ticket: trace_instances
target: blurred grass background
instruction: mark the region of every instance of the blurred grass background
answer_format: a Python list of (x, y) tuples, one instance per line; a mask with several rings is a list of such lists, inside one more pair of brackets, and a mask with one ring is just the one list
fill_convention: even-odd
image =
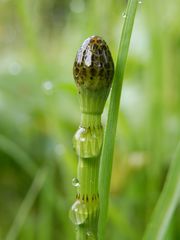
[[(112, 52), (114, 60), (116, 59), (121, 30), (124, 20), (122, 16), (126, 9), (126, 0), (108, 0), (104, 1), (90, 0), (0, 0), (0, 240), (27, 240), (74, 239), (73, 228), (68, 218), (68, 213), (70, 206), (74, 200), (75, 192), (71, 184), (71, 180), (76, 174), (76, 166), (77, 160), (72, 148), (72, 138), (78, 126), (80, 114), (77, 93), (72, 74), (72, 66), (76, 52), (83, 40), (91, 35), (100, 35), (106, 40)], [(180, 133), (180, 34), (179, 26), (180, 18), (180, 5), (178, 0), (171, 1), (165, 0), (154, 1), (144, 0), (139, 7), (134, 29), (125, 77), (117, 134), (112, 179), (107, 239), (137, 240), (141, 238), (162, 188), (174, 150), (179, 139)], [(173, 240), (180, 239), (179, 221), (180, 217), (180, 210), (178, 206), (169, 229), (165, 240)], [(107, 113), (107, 108), (102, 118), (105, 123)]]

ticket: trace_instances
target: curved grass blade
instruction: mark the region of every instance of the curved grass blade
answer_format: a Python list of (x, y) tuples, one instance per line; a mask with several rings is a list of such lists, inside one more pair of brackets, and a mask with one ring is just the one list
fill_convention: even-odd
[(175, 155), (171, 162), (170, 168), (168, 173), (164, 187), (153, 213), (151, 221), (146, 230), (144, 236), (143, 240), (150, 240), (152, 239), (157, 240), (163, 240), (168, 229), (168, 226), (170, 222), (179, 199), (180, 199), (180, 142), (179, 142)]
[(110, 187), (110, 183), (112, 168), (113, 154), (115, 138), (119, 108), (119, 105), (124, 74), (127, 58), (130, 41), (135, 16), (138, 3), (138, 0), (129, 0), (128, 3), (125, 21), (123, 28), (120, 44), (119, 48), (115, 74), (110, 100), (107, 124), (105, 132), (104, 144), (103, 145), (100, 166), (99, 184), (100, 204), (99, 230), (99, 240), (104, 239), (107, 218), (108, 204), (109, 191)]
[(33, 177), (35, 173), (37, 168), (35, 163), (33, 161), (28, 155), (25, 151), (24, 151), (15, 143), (6, 137), (2, 135), (0, 135), (0, 149), (7, 153), (8, 155), (12, 156), (12, 157), (29, 175)]
[(30, 188), (20, 207), (18, 212), (10, 229), (6, 237), (6, 240), (16, 240), (21, 229), (26, 220), (27, 217), (32, 207), (34, 202), (35, 202), (36, 198), (38, 195), (43, 186), (46, 179), (47, 174), (47, 170), (44, 168), (43, 168), (38, 171)]

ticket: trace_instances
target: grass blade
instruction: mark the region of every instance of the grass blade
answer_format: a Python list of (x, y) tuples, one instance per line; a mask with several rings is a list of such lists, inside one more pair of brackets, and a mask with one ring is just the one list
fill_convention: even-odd
[(129, 0), (127, 8), (126, 16), (119, 48), (117, 61), (115, 74), (110, 100), (107, 124), (105, 132), (104, 144), (103, 145), (101, 159), (100, 168), (99, 183), (100, 205), (99, 232), (99, 240), (104, 239), (107, 217), (109, 192), (112, 167), (113, 155), (114, 146), (116, 131), (119, 108), (119, 105), (124, 74), (125, 68), (128, 52), (130, 41), (134, 20), (138, 3), (138, 0)]
[(174, 211), (177, 205), (178, 201), (180, 197), (180, 142), (179, 144), (176, 151), (175, 156), (172, 160), (170, 168), (167, 177), (163, 190), (160, 196), (152, 216), (152, 219), (145, 232), (143, 240), (149, 240), (153, 239), (156, 240), (160, 240), (164, 239), (165, 234), (168, 229), (168, 226), (171, 220)]
[(22, 149), (15, 143), (9, 139), (7, 137), (0, 134), (0, 149), (9, 155), (16, 161), (19, 166), (21, 166), (24, 171), (31, 176), (34, 176), (35, 173), (37, 168), (36, 164), (33, 161), (26, 152)]
[(11, 227), (8, 233), (7, 234), (6, 240), (14, 240), (18, 238), (18, 235), (22, 227), (26, 220), (31, 209), (33, 205), (35, 200), (43, 186), (46, 178), (47, 173), (43, 168), (38, 171), (28, 192), (21, 205), (19, 209)]

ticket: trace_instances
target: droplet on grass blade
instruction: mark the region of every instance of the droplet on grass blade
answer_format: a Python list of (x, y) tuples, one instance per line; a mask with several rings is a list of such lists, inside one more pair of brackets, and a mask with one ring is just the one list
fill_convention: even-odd
[(138, 4), (142, 4), (142, 0), (139, 0), (138, 3)]
[(85, 223), (86, 220), (88, 216), (88, 210), (86, 204), (78, 200), (72, 205), (72, 206), (69, 213), (69, 217), (73, 224), (78, 225)]
[(122, 17), (124, 18), (128, 17), (127, 16), (126, 12), (123, 12)]
[(80, 185), (79, 180), (77, 178), (73, 178), (72, 181), (72, 185), (75, 187), (79, 187)]

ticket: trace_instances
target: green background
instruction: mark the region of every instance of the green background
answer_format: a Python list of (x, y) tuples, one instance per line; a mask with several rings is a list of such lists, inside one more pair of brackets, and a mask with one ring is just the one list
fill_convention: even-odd
[[(74, 239), (74, 229), (68, 218), (68, 211), (74, 200), (76, 191), (72, 185), (71, 181), (76, 175), (77, 158), (72, 147), (72, 138), (79, 124), (80, 114), (77, 92), (72, 74), (72, 67), (76, 52), (84, 40), (91, 35), (99, 35), (105, 39), (110, 48), (115, 62), (122, 28), (124, 21), (123, 14), (126, 10), (126, 1), (120, 0), (107, 0), (103, 1), (93, 0), (0, 0), (0, 239), (13, 240), (51, 240), (62, 239), (69, 240)], [(118, 123), (111, 188), (109, 215), (107, 230), (107, 239), (137, 240), (141, 239), (162, 188), (172, 156), (180, 135), (180, 18), (180, 7), (179, 0), (170, 1), (166, 0), (144, 0), (139, 5), (136, 18), (125, 75)], [(165, 240), (176, 240), (180, 238), (179, 220), (180, 216), (179, 206), (175, 212)], [(104, 125), (107, 118), (108, 102), (103, 115)]]

